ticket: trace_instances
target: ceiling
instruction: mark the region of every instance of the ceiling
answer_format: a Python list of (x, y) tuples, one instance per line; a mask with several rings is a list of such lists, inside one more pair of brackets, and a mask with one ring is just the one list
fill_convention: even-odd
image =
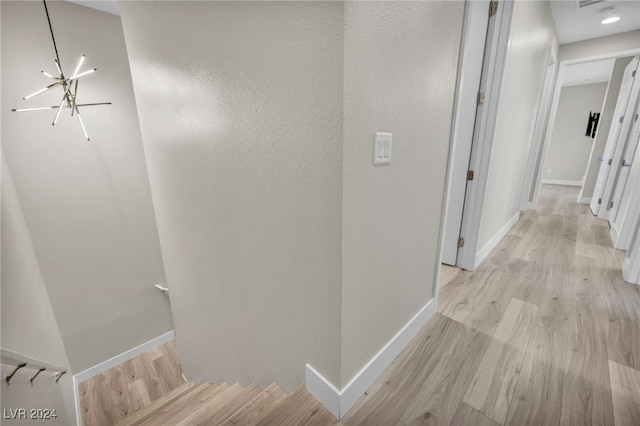
[[(564, 44), (584, 40), (640, 29), (640, 0), (608, 0), (592, 4), (578, 9), (578, 0), (550, 0), (551, 8), (560, 44)], [(607, 25), (601, 25), (601, 10), (610, 7), (615, 7), (621, 19), (615, 23)]]
[(562, 86), (564, 87), (608, 82), (614, 65), (615, 59), (607, 59), (603, 60), (579, 63), (565, 66), (564, 71), (564, 76)]
[[(550, 5), (560, 44), (564, 44), (584, 40), (640, 29), (640, 0), (580, 0), (592, 3), (583, 7), (578, 7), (579, 0), (550, 0)], [(613, 60), (604, 60), (572, 65), (567, 67), (564, 75), (563, 86), (570, 86), (599, 83), (608, 81), (613, 67)], [(117, 15), (120, 13), (118, 0), (66, 0), (74, 3)], [(607, 25), (600, 24), (602, 19), (601, 10), (614, 6), (621, 18), (618, 22)]]
[(67, 1), (84, 6), (90, 7), (98, 10), (116, 15), (120, 15), (119, 4), (118, 0), (67, 0)]
[[(564, 44), (594, 38), (640, 29), (640, 1), (636, 0), (587, 0), (593, 3), (581, 8), (577, 7), (579, 0), (549, 0), (560, 44)], [(113, 14), (120, 15), (118, 0), (66, 0), (71, 2)], [(601, 25), (601, 10), (608, 7), (615, 7), (617, 12), (621, 16), (621, 20), (615, 23), (607, 25)]]

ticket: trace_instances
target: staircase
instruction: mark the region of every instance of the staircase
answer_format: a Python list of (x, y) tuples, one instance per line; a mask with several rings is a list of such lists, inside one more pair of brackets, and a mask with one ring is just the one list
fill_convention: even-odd
[(254, 384), (244, 388), (237, 383), (233, 385), (206, 383), (184, 383), (154, 401), (149, 405), (121, 420), (116, 426), (136, 426), (140, 425), (155, 426), (219, 425), (230, 426), (270, 425), (279, 426), (315, 425), (322, 426), (339, 424), (336, 420), (302, 385), (288, 395), (275, 383), (263, 390)]

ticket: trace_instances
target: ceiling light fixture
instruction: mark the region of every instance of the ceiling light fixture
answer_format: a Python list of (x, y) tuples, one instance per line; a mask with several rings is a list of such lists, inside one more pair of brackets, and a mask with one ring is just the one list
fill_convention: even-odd
[(59, 105), (45, 107), (23, 108), (15, 108), (11, 110), (17, 112), (57, 109), (52, 125), (56, 124), (61, 112), (62, 108), (69, 108), (71, 111), (71, 116), (77, 116), (85, 138), (89, 141), (90, 139), (88, 135), (83, 121), (80, 115), (79, 107), (102, 105), (110, 105), (111, 102), (80, 104), (76, 103), (77, 97), (78, 85), (79, 79), (96, 71), (98, 71), (94, 68), (80, 73), (80, 69), (85, 59), (85, 54), (82, 55), (71, 78), (66, 78), (63, 73), (52, 28), (50, 19), (46, 3), (46, 0), (43, 0), (45, 10), (53, 43), (56, 56), (55, 63), (59, 76), (54, 76), (44, 71), (40, 71), (43, 75), (55, 81), (44, 88), (24, 97), (23, 100), (27, 100), (47, 91), (52, 88), (61, 86), (64, 93)]
[(605, 24), (603, 25), (614, 23), (620, 20), (621, 19), (619, 15), (617, 13), (615, 8), (613, 7), (609, 7), (611, 8), (606, 8), (602, 10), (600, 12), (602, 16), (601, 24)]

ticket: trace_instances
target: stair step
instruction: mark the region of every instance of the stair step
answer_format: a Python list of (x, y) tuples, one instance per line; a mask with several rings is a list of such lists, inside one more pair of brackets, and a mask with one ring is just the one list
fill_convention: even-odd
[(176, 398), (160, 407), (150, 412), (142, 418), (132, 423), (131, 426), (157, 425), (160, 424), (172, 424), (168, 421), (179, 415), (185, 410), (192, 409), (193, 405), (201, 404), (201, 401), (206, 399), (216, 392), (224, 391), (225, 386), (220, 386), (207, 383), (199, 383), (192, 387), (190, 392), (184, 394), (180, 397)]
[(183, 401), (178, 400), (163, 409), (159, 415), (140, 426), (174, 425), (175, 425), (196, 411), (209, 401), (228, 391), (228, 385), (224, 384), (220, 385), (213, 385), (201, 392), (196, 397)]
[(165, 405), (169, 404), (175, 400), (183, 396), (187, 393), (191, 392), (196, 385), (193, 383), (183, 383), (183, 384), (175, 388), (166, 394), (152, 402), (152, 403), (143, 409), (140, 410), (133, 413), (118, 423), (117, 426), (132, 426), (146, 417), (152, 414), (156, 410)]
[(295, 390), (292, 394), (287, 397), (260, 421), (256, 424), (260, 426), (272, 426), (292, 425), (301, 426), (305, 425), (310, 426), (321, 426), (338, 425), (337, 419), (309, 393), (303, 385)]
[(224, 421), (220, 426), (254, 426), (263, 418), (275, 407), (285, 399), (287, 395), (277, 384), (273, 383), (266, 388)]
[(247, 403), (254, 397), (262, 391), (254, 383), (243, 389), (240, 385), (236, 384), (238, 388), (232, 392), (230, 392), (233, 387), (217, 397), (215, 400), (211, 400), (181, 422), (176, 426), (218, 425)]

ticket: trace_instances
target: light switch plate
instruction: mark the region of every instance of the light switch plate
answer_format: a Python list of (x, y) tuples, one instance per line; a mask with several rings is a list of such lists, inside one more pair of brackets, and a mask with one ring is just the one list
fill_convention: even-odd
[(392, 133), (376, 132), (374, 140), (374, 165), (381, 164), (385, 164), (390, 163), (391, 156), (392, 140)]

